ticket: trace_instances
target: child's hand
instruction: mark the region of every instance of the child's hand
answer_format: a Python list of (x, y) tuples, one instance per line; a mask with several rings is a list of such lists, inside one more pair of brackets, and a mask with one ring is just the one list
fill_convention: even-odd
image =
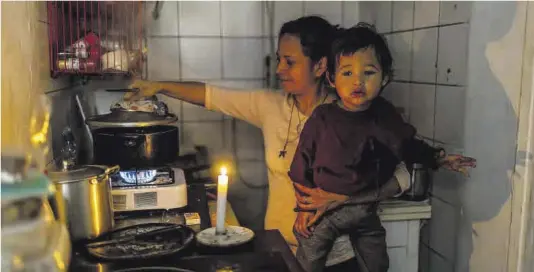
[(456, 154), (449, 154), (440, 160), (440, 165), (444, 168), (453, 171), (459, 172), (465, 175), (465, 176), (469, 176), (469, 170), (476, 167), (476, 159)]
[(314, 215), (314, 213), (313, 212), (305, 211), (302, 211), (298, 212), (296, 220), (294, 226), (294, 230), (298, 233), (306, 238), (307, 238), (311, 235), (311, 231), (309, 227), (308, 228), (308, 224), (310, 220)]

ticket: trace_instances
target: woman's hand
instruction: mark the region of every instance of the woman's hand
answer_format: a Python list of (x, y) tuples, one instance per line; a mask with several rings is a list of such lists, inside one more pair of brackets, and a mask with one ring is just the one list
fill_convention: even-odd
[(314, 213), (309, 211), (299, 211), (297, 215), (296, 222), (295, 220), (294, 227), (295, 231), (306, 238), (308, 238), (311, 234), (311, 230), (308, 223), (309, 223), (310, 219), (314, 216)]
[(162, 89), (160, 84), (157, 82), (141, 80), (136, 80), (128, 87), (131, 89), (138, 89), (138, 91), (134, 92), (129, 92), (125, 94), (124, 99), (125, 100), (139, 100), (140, 98), (152, 96), (156, 94)]
[(441, 159), (440, 158), (439, 165), (442, 167), (449, 170), (459, 172), (465, 175), (465, 176), (469, 176), (469, 170), (476, 167), (476, 159), (470, 157), (466, 157), (462, 155), (454, 154), (450, 154)]
[(316, 211), (313, 217), (308, 222), (308, 227), (314, 225), (321, 216), (327, 211), (335, 208), (344, 203), (350, 197), (343, 195), (327, 192), (318, 187), (314, 188), (309, 188), (294, 182), (294, 187), (299, 193), (296, 194), (297, 200), (297, 206), (301, 209), (307, 211)]

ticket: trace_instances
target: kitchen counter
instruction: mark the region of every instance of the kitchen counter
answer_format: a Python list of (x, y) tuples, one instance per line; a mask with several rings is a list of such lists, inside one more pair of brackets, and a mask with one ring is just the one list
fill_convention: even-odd
[[(96, 271), (101, 272), (136, 267), (146, 267), (150, 266), (183, 268), (185, 271), (208, 272), (231, 268), (232, 270), (243, 271), (303, 272), (278, 230), (257, 231), (251, 243), (234, 249), (215, 250), (204, 248), (198, 245), (193, 245), (184, 256), (177, 256), (154, 260), (137, 260), (119, 263), (103, 262), (90, 257), (79, 244), (74, 247), (69, 271)], [(193, 228), (198, 230), (210, 227), (210, 217), (207, 198), (202, 186), (188, 186), (188, 207), (179, 212), (199, 212), (201, 219), (201, 225), (193, 226)], [(115, 227), (122, 227), (140, 222), (168, 222), (183, 223), (183, 218), (176, 213), (167, 213), (163, 215), (157, 215), (150, 218), (138, 219), (124, 219)], [(233, 211), (229, 209), (230, 218), (235, 218)]]
[(379, 211), (379, 215), (383, 222), (392, 221), (407, 220), (411, 220), (413, 219), (418, 220), (429, 219), (431, 216), (431, 206), (428, 199), (423, 201), (417, 202), (413, 201), (397, 200), (389, 200), (385, 201), (380, 204), (381, 211)]
[[(196, 271), (213, 271), (213, 265), (227, 264), (244, 268), (260, 269), (262, 271), (302, 271), (278, 230), (255, 232), (256, 235), (252, 243), (244, 248), (233, 250), (228, 255), (228, 250), (223, 254), (209, 255), (195, 253), (188, 257), (167, 259), (164, 261), (158, 260), (157, 263), (145, 262), (128, 265), (132, 266), (147, 265), (169, 266), (187, 268)], [(387, 241), (390, 258), (390, 272), (401, 271), (418, 271), (418, 260), (419, 232), (421, 221), (431, 217), (431, 208), (428, 201), (417, 202), (397, 200), (392, 200), (381, 203), (379, 214), (387, 231)], [(208, 201), (203, 186), (193, 186), (188, 187), (188, 207), (177, 212), (154, 216), (149, 218), (119, 221), (116, 227), (121, 227), (142, 222), (165, 222), (184, 223), (184, 218), (178, 214), (185, 212), (199, 212), (202, 224), (191, 227), (196, 231), (210, 227), (215, 224), (216, 210), (216, 201)], [(118, 268), (116, 264), (102, 263), (94, 260), (90, 261), (76, 250), (72, 254), (72, 261), (69, 271), (113, 271)], [(233, 225), (238, 225), (237, 219), (230, 205), (227, 205), (226, 224)]]

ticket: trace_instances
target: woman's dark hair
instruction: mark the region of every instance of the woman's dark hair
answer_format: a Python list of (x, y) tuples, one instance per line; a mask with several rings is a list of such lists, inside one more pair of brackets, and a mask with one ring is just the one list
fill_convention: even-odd
[(328, 71), (330, 76), (330, 80), (333, 81), (336, 69), (340, 56), (349, 56), (362, 49), (369, 48), (374, 48), (376, 56), (383, 72), (383, 78), (391, 78), (392, 74), (392, 67), (393, 61), (392, 56), (385, 39), (376, 30), (372, 25), (361, 22), (355, 26), (345, 30), (338, 31), (337, 36), (332, 44), (328, 60)]
[(317, 63), (322, 57), (328, 57), (331, 47), (331, 45), (336, 35), (337, 30), (337, 26), (334, 26), (324, 19), (318, 16), (306, 16), (284, 23), (281, 28), (279, 34), (279, 39), (285, 34), (293, 35), (299, 38), (303, 51), (304, 55), (310, 58), (313, 64)]

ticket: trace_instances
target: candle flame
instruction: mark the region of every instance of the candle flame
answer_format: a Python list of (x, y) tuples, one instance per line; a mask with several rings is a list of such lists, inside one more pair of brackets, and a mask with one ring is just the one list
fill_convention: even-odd
[(221, 170), (221, 175), (226, 175), (227, 173), (227, 168), (226, 167), (222, 167)]

